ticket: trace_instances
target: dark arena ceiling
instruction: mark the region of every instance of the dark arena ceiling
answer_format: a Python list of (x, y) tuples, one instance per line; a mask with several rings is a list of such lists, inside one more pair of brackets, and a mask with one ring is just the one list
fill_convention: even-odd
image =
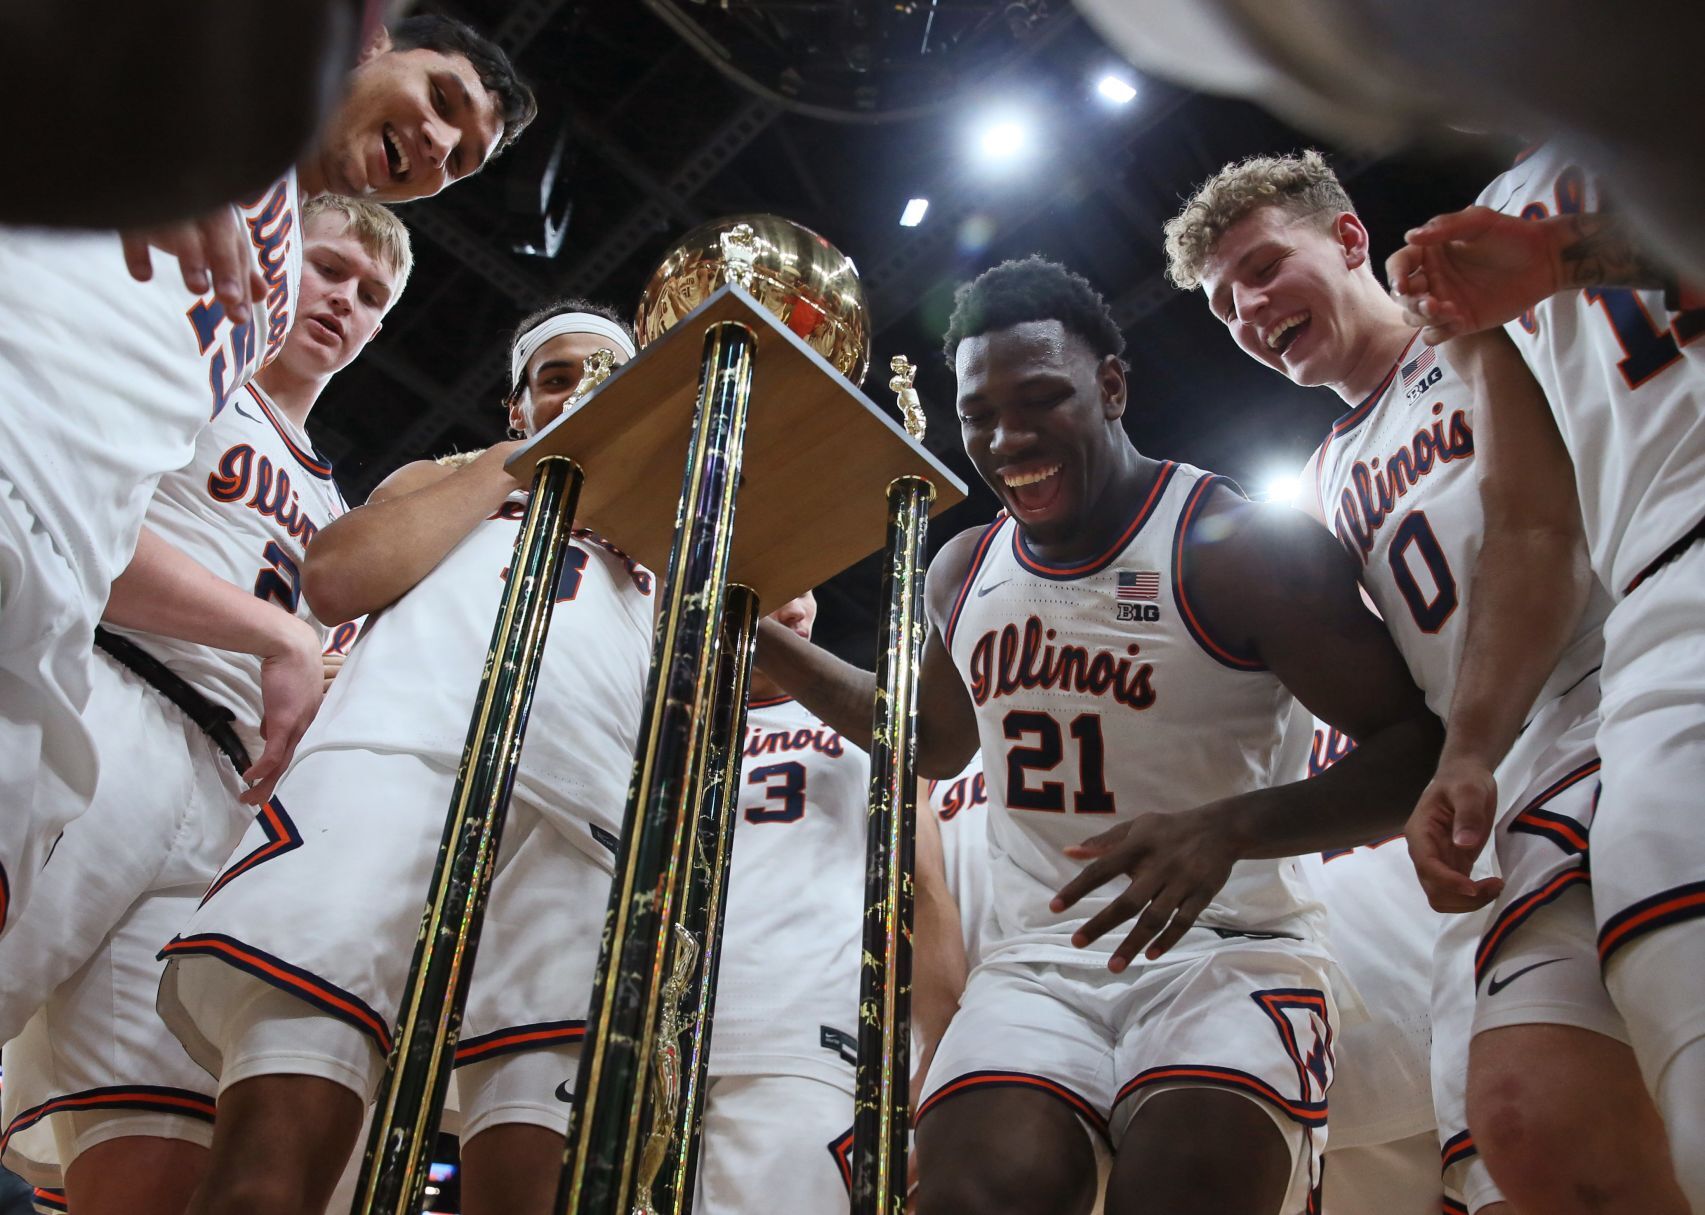
[[(1127, 68), (1064, 0), (585, 0), (472, 0), (431, 5), (498, 37), (539, 93), (542, 114), (518, 145), (475, 178), (436, 198), (398, 209), (413, 233), (416, 262), (409, 288), (370, 349), (329, 387), (310, 427), (353, 503), (404, 461), (487, 445), (502, 436), (507, 334), (523, 313), (563, 295), (589, 296), (630, 316), (644, 281), (675, 239), (700, 221), (734, 212), (775, 212), (821, 232), (856, 261), (867, 289), (875, 338), (866, 393), (889, 408), (887, 360), (902, 352), (922, 367), (917, 383), (931, 423), (927, 444), (973, 486), (972, 499), (933, 523), (931, 548), (993, 515), (994, 501), (965, 462), (953, 417), (953, 379), (938, 353), (955, 285), (998, 261), (1039, 251), (1084, 273), (1111, 301), (1127, 337), (1133, 397), (1125, 422), (1140, 450), (1214, 468), (1256, 489), (1273, 473), (1297, 470), (1341, 405), (1328, 390), (1298, 390), (1237, 351), (1201, 301), (1174, 290), (1164, 279), (1160, 228), (1192, 186), (1230, 159), (1315, 145), (1329, 154), (1371, 229), (1381, 264), (1408, 226), (1468, 203), (1507, 162), (1510, 146), (1481, 140), (1387, 156), (1336, 148), (1299, 134), (1254, 106), (1188, 92)], [(857, 663), (871, 663), (878, 587), (874, 560), (822, 588), (818, 639)], [(1028, 152), (996, 165), (977, 149), (977, 126), (1000, 114), (1031, 126)], [(1135, 99), (1115, 105), (1095, 85), (1110, 70), (1136, 85)], [(897, 221), (910, 197), (931, 200), (922, 224), (906, 229)]]

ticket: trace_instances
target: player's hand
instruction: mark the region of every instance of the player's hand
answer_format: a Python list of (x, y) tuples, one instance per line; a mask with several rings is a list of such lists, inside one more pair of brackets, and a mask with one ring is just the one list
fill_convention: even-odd
[(323, 684), (322, 693), (328, 693), (345, 660), (345, 655), (324, 653), (321, 658), (323, 677)]
[(235, 207), (227, 205), (194, 219), (149, 228), (129, 230), (121, 234), (126, 264), (133, 278), (145, 282), (154, 276), (150, 248), (156, 248), (177, 257), (184, 286), (197, 296), (212, 291), (234, 325), (251, 321), (253, 305), (265, 299), (267, 289), (264, 281), (251, 265), (246, 227)]
[(1386, 272), (1392, 298), (1404, 309), (1408, 322), (1422, 328), (1422, 340), (1431, 345), (1468, 333), (1494, 328), (1513, 320), (1558, 290), (1563, 278), (1547, 225), (1505, 215), (1484, 206), (1476, 206), (1437, 217), (1405, 234), (1406, 244), (1387, 260)]
[(1414, 869), (1433, 909), (1443, 912), (1468, 912), (1489, 904), (1502, 889), (1503, 881), (1495, 877), (1472, 879), (1472, 867), (1491, 835), (1495, 819), (1498, 793), (1494, 774), (1481, 763), (1446, 760), (1422, 794), (1405, 830)]
[(296, 747), (318, 710), (322, 700), (325, 678), (319, 639), (312, 627), (295, 617), (286, 617), (288, 624), (274, 653), (261, 656), (262, 716), (260, 731), (265, 743), (263, 753), (242, 776), (249, 787), (239, 800), (248, 805), (264, 805), (293, 758)]
[(1081, 949), (1135, 916), (1136, 922), (1107, 963), (1111, 972), (1122, 972), (1141, 951), (1152, 961), (1174, 946), (1223, 887), (1238, 856), (1232, 838), (1208, 807), (1188, 814), (1145, 814), (1065, 850), (1068, 857), (1090, 861), (1078, 876), (1060, 890), (1050, 906), (1056, 914), (1070, 908), (1090, 892), (1122, 875), (1130, 879), (1126, 889), (1087, 921), (1071, 940)]

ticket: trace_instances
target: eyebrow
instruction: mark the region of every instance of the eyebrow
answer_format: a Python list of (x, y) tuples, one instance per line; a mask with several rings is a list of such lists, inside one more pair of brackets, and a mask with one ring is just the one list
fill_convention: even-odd
[(575, 366), (571, 360), (555, 359), (542, 364), (532, 373), (535, 380), (543, 378), (546, 373), (559, 369), (574, 370)]
[(1269, 237), (1263, 240), (1243, 254), (1234, 265), (1231, 274), (1221, 278), (1221, 286), (1210, 298), (1210, 308), (1216, 317), (1223, 317), (1226, 298), (1229, 293), (1229, 284), (1248, 264), (1253, 258), (1276, 247), (1279, 243)]

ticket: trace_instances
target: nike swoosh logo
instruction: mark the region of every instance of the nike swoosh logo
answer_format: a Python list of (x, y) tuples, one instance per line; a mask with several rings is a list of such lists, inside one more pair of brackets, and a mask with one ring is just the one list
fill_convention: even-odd
[(258, 422), (264, 420), (257, 415), (251, 413), (243, 408), (240, 401), (233, 399), (232, 403), (232, 407), (236, 412), (249, 419)]
[(572, 1104), (573, 1100), (572, 1085), (572, 1080), (565, 1080), (555, 1089), (555, 1095), (558, 1100), (564, 1103)]
[(1522, 976), (1536, 969), (1565, 960), (1564, 958), (1553, 958), (1532, 964), (1500, 978), (1496, 975), (1492, 976), (1487, 987), (1487, 996), (1494, 996), (1505, 987)]
[(1006, 585), (1012, 579), (1008, 578), (994, 583), (978, 587), (976, 594), (977, 597), (983, 597), (1002, 586)]

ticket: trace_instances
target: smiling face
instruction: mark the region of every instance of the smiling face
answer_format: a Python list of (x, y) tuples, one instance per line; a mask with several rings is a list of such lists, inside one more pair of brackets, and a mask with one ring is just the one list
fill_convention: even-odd
[(1247, 354), (1303, 386), (1344, 384), (1354, 379), (1369, 329), (1369, 287), (1382, 296), (1368, 266), (1368, 236), (1356, 215), (1342, 212), (1324, 226), (1319, 216), (1296, 218), (1278, 207), (1264, 206), (1249, 213), (1226, 230), (1203, 265), (1201, 285), (1212, 310)]
[(351, 74), (348, 93), (316, 146), (300, 166), (303, 193), (331, 192), (385, 202), (399, 202), (431, 196), (457, 180), (477, 171), (493, 152), (502, 133), (502, 121), (493, 98), (466, 57), (428, 49), (392, 50), (374, 47)]
[(304, 229), (303, 272), (297, 319), (278, 355), (277, 364), (293, 378), (303, 381), (325, 380), (348, 365), (380, 330), (382, 319), (395, 297), (400, 272), (365, 247), (342, 212), (331, 208), (311, 216)]
[(600, 349), (610, 349), (617, 367), (628, 361), (628, 355), (605, 335), (586, 333), (565, 333), (546, 341), (528, 360), (525, 389), (510, 402), (510, 425), (528, 436), (536, 434), (557, 418), (581, 380), (586, 359)]
[(1101, 498), (1113, 474), (1122, 439), (1120, 421), (1127, 398), (1124, 369), (1116, 357), (1098, 358), (1084, 341), (1055, 320), (1030, 321), (963, 340), (956, 351), (957, 405), (966, 452), (981, 476), (1028, 535), (1044, 545), (1066, 543), (1083, 528), (1087, 510)]

